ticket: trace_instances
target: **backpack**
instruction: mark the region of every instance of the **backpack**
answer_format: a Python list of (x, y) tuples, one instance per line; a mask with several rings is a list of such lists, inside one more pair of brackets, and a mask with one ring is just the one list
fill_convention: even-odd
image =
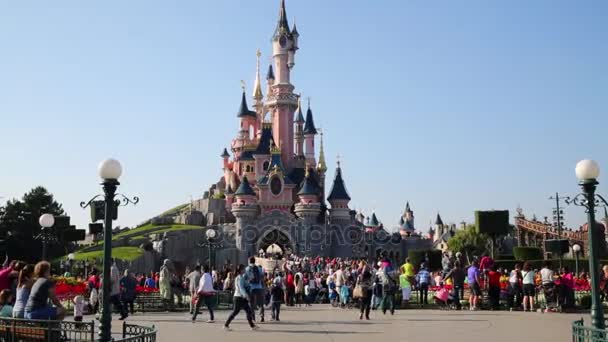
[(261, 274), (258, 266), (256, 265), (252, 265), (252, 277), (250, 280), (250, 284), (256, 284), (256, 285), (261, 283)]

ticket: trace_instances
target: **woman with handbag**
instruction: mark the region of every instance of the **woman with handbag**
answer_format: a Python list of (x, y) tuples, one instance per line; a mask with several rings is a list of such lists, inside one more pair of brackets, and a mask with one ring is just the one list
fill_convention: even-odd
[(207, 264), (203, 268), (204, 274), (200, 277), (200, 282), (197, 293), (196, 305), (193, 312), (192, 321), (194, 323), (198, 314), (200, 307), (204, 304), (206, 305), (209, 312), (210, 318), (207, 323), (214, 323), (214, 314), (213, 309), (216, 292), (213, 286), (213, 279), (210, 272), (210, 268)]
[(371, 308), (372, 290), (372, 275), (370, 270), (364, 261), (362, 261), (358, 272), (357, 283), (355, 287), (354, 293), (354, 297), (359, 299), (360, 303), (360, 315), (359, 319), (362, 320), (365, 314), (365, 320), (370, 320), (369, 316)]

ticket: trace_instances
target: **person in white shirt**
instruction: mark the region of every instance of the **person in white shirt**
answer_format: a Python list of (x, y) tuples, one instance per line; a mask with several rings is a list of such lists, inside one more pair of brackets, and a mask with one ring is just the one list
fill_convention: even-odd
[(540, 272), (542, 285), (553, 285), (554, 281), (554, 274), (553, 270), (550, 269), (551, 264), (550, 261), (545, 261), (544, 266), (541, 270)]
[[(187, 276), (188, 284), (191, 297), (193, 299), (197, 297), (197, 292), (201, 277), (201, 266), (197, 264), (194, 271), (190, 272)], [(196, 305), (194, 300), (191, 300), (190, 303), (190, 314), (194, 314), (194, 309)]]
[(523, 307), (524, 311), (534, 311), (535, 283), (534, 281), (535, 277), (535, 273), (530, 264), (526, 262), (523, 267), (522, 276), (523, 291), (524, 295), (523, 300)]
[(196, 305), (193, 312), (192, 321), (194, 323), (198, 314), (200, 306), (204, 304), (206, 305), (209, 312), (210, 318), (207, 322), (212, 324), (214, 321), (214, 314), (213, 310), (214, 302), (216, 298), (216, 293), (213, 286), (213, 280), (211, 275), (209, 266), (206, 264), (203, 268), (203, 275), (201, 276), (199, 285), (197, 291), (197, 296)]
[(338, 294), (341, 293), (341, 288), (344, 284), (346, 282), (345, 267), (344, 265), (341, 265), (339, 269), (334, 273), (334, 281), (336, 286), (336, 290)]
[(245, 310), (247, 320), (252, 330), (258, 330), (258, 326), (254, 324), (253, 319), (253, 312), (249, 304), (249, 298), (250, 294), (249, 292), (248, 281), (245, 274), (245, 266), (241, 264), (237, 269), (237, 276), (235, 280), (235, 287), (233, 301), (234, 299), (234, 307), (233, 311), (228, 318), (224, 326), (224, 330), (229, 331), (231, 330), (229, 326), (233, 319), (238, 315), (241, 310)]

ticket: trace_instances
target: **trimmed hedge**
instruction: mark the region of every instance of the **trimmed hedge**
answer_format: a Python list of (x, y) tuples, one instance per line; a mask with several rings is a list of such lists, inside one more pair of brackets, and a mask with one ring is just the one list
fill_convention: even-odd
[(411, 250), (408, 252), (408, 256), (411, 262), (417, 270), (421, 267), (420, 266), (427, 256), (428, 256), (429, 261), (427, 266), (430, 271), (435, 271), (443, 269), (441, 264), (442, 260), (442, 254), (443, 254), (441, 250), (430, 249), (428, 250)]
[[(524, 261), (518, 260), (496, 260), (495, 263), (498, 267), (502, 267), (508, 270), (512, 270), (516, 264), (520, 264), (520, 266), (523, 266)], [(568, 267), (570, 271), (574, 272), (576, 268), (576, 259), (562, 259), (562, 266)], [(531, 264), (534, 269), (540, 270), (546, 260), (540, 259), (534, 260), (526, 260)], [(589, 269), (588, 259), (579, 259), (579, 272), (586, 271)], [(558, 269), (560, 264), (558, 259), (551, 259), (551, 268), (555, 270)], [(603, 265), (608, 265), (608, 260), (599, 260), (599, 265), (600, 269)]]
[(543, 253), (541, 248), (535, 247), (514, 247), (513, 250), (513, 254), (516, 260), (522, 261), (527, 260), (538, 260), (543, 259)]

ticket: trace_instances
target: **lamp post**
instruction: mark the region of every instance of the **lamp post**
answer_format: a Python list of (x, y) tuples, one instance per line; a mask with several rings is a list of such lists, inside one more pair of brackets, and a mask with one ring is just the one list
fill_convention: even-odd
[[(100, 197), (104, 197), (104, 231), (103, 263), (102, 302), (102, 309), (99, 328), (99, 342), (108, 342), (112, 340), (111, 331), (111, 322), (112, 320), (110, 307), (111, 279), (112, 253), (112, 221), (115, 219), (117, 207), (121, 205), (126, 205), (130, 203), (137, 204), (140, 199), (136, 197), (130, 199), (123, 195), (115, 193), (119, 184), (118, 180), (122, 173), (122, 167), (118, 160), (112, 159), (106, 159), (100, 163), (98, 169), (99, 175), (102, 180), (102, 187), (105, 194), (95, 196), (88, 203), (83, 202), (79, 205), (83, 208), (90, 206), (93, 201)], [(121, 201), (114, 198), (118, 195), (121, 197)]]
[(212, 228), (210, 228), (205, 231), (206, 241), (202, 242), (199, 246), (208, 248), (209, 262), (209, 267), (213, 267), (214, 265), (214, 250), (223, 246), (224, 245), (220, 242), (216, 241), (217, 235), (218, 235), (216, 230)]
[(579, 254), (581, 250), (581, 246), (578, 244), (574, 244), (572, 247), (572, 249), (575, 255), (575, 273), (578, 278), (579, 272)]
[(46, 261), (48, 254), (48, 245), (50, 238), (50, 228), (54, 225), (55, 221), (53, 214), (46, 214), (40, 215), (39, 222), (40, 226), (42, 227), (42, 231), (39, 237), (42, 241), (43, 246), (42, 253), (42, 260)]
[(589, 265), (589, 272), (591, 284), (591, 312), (592, 326), (597, 329), (605, 329), (604, 315), (602, 305), (600, 299), (600, 283), (598, 259), (599, 259), (599, 241), (595, 233), (597, 229), (595, 217), (595, 211), (597, 206), (606, 206), (608, 203), (601, 195), (594, 193), (598, 184), (597, 178), (600, 172), (599, 166), (594, 160), (582, 160), (576, 164), (575, 172), (583, 192), (572, 198), (567, 198), (566, 203), (584, 207), (586, 209), (588, 221), (588, 243)]

